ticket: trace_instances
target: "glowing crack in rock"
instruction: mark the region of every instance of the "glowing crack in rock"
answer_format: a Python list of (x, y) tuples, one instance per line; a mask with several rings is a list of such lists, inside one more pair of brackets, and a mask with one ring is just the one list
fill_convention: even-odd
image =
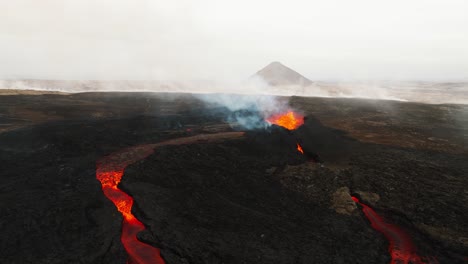
[(391, 264), (419, 264), (430, 263), (435, 264), (439, 262), (434, 258), (422, 258), (416, 254), (416, 249), (410, 237), (401, 229), (398, 226), (388, 223), (370, 207), (360, 202), (358, 198), (353, 196), (352, 200), (360, 205), (364, 214), (371, 224), (372, 228), (383, 234), (389, 242), (389, 251), (391, 258)]
[(113, 202), (123, 217), (121, 241), (128, 255), (128, 264), (164, 264), (165, 262), (160, 254), (160, 250), (138, 240), (137, 234), (146, 228), (132, 213), (133, 198), (118, 188), (120, 182), (124, 173), (125, 168), (129, 165), (145, 158), (153, 153), (153, 149), (160, 146), (189, 144), (199, 142), (212, 142), (218, 140), (238, 137), (243, 136), (244, 132), (226, 132), (224, 133), (201, 135), (170, 140), (156, 144), (141, 145), (127, 148), (104, 157), (97, 161), (96, 179), (100, 181), (104, 195)]
[(298, 142), (297, 145), (297, 149), (300, 153), (304, 154), (304, 152), (300, 144)]
[(106, 197), (113, 202), (123, 217), (121, 241), (128, 255), (128, 263), (131, 264), (161, 264), (165, 263), (160, 254), (160, 250), (142, 242), (137, 239), (137, 234), (145, 229), (144, 225), (133, 215), (131, 211), (133, 203), (133, 198), (118, 188), (118, 185), (123, 177), (125, 167), (135, 162), (144, 158), (153, 153), (152, 145), (144, 145), (126, 149), (103, 158), (97, 162), (96, 178), (101, 182), (103, 192)]

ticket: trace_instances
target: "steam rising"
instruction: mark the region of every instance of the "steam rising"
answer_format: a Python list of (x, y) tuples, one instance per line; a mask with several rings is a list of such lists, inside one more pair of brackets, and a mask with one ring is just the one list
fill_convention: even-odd
[[(208, 94), (218, 93), (231, 95), (199, 96), (205, 102), (223, 105), (234, 114), (229, 117), (246, 126), (259, 127), (266, 125), (260, 119), (274, 112), (287, 110), (287, 105), (278, 96), (353, 97), (438, 103), (468, 103), (468, 38), (466, 31), (468, 2), (461, 0), (428, 0), (423, 2), (398, 0), (382, 2), (369, 0), (355, 1), (328, 0), (324, 1), (293, 0), (289, 1), (245, 0), (222, 2), (214, 0), (176, 0), (172, 1), (152, 0), (16, 0), (0, 2), (0, 80), (0, 89), (24, 89), (72, 92), (107, 91), (139, 91)], [(246, 79), (266, 64), (278, 59), (312, 81), (306, 85), (294, 85), (272, 86), (258, 78)], [(232, 94), (249, 94), (246, 100)], [(424, 80), (410, 83), (402, 80)]]
[(107, 91), (140, 92), (190, 93), (199, 94), (211, 94), (216, 93), (285, 96), (328, 97), (341, 97), (409, 101), (437, 104), (449, 103), (458, 104), (468, 104), (468, 83), (464, 82), (452, 83), (383, 81), (365, 82), (329, 82), (317, 81), (308, 86), (295, 85), (281, 86), (271, 86), (259, 78), (251, 78), (245, 81), (230, 82), (226, 81), (125, 81), (102, 81), (30, 80), (0, 80), (0, 89), (14, 89), (48, 91), (75, 92)]
[(207, 94), (203, 95), (199, 95), (196, 97), (209, 104), (226, 107), (229, 113), (227, 119), (228, 122), (233, 125), (239, 125), (246, 129), (260, 129), (268, 127), (270, 124), (265, 121), (271, 115), (287, 111), (289, 107), (286, 98), (268, 95), (254, 95), (244, 96), (229, 94)]

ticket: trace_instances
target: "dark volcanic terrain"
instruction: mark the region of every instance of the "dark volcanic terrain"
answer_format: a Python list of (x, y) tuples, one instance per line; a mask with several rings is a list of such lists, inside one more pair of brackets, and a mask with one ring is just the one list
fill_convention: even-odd
[[(387, 239), (374, 229), (350, 197), (355, 196), (389, 221), (404, 230), (411, 238), (419, 254), (424, 260), (435, 259), (440, 263), (466, 263), (468, 248), (468, 105), (437, 105), (371, 100), (291, 97), (288, 102), (292, 108), (303, 112), (306, 117), (305, 124), (292, 132), (275, 125), (263, 130), (247, 131), (242, 137), (213, 142), (208, 140), (186, 145), (171, 145), (156, 147), (153, 154), (127, 167), (119, 187), (134, 198), (133, 214), (148, 228), (139, 234), (139, 239), (158, 248), (166, 263), (391, 263)], [(96, 161), (123, 148), (198, 135), (234, 131), (245, 131), (241, 127), (227, 123), (230, 112), (222, 106), (203, 103), (191, 95), (136, 93), (85, 93), (81, 94), (0, 95), (0, 224), (2, 231), (0, 242), (0, 263), (126, 263), (127, 255), (120, 241), (122, 217), (113, 204), (104, 196), (96, 176)], [(296, 150), (296, 142), (300, 143), (307, 155), (303, 155)]]

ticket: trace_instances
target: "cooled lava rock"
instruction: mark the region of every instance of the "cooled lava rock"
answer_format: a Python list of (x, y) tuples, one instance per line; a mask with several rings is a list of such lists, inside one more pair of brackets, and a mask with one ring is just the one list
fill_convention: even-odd
[[(145, 160), (128, 167), (120, 186), (134, 197), (136, 205), (133, 213), (147, 225), (148, 231), (141, 234), (141, 239), (161, 249), (161, 254), (169, 263), (349, 263), (350, 258), (358, 263), (388, 263), (390, 257), (381, 253), (386, 251), (385, 241), (377, 237), (364, 218), (336, 214), (330, 207), (329, 201), (333, 192), (344, 180), (334, 181), (335, 174), (328, 170), (322, 170), (331, 174), (322, 174), (332, 180), (330, 188), (324, 188), (329, 181), (316, 182), (314, 189), (324, 197), (318, 201), (307, 199), (300, 193), (283, 185), (278, 176), (283, 169), (277, 168), (277, 173), (271, 173), (271, 168), (279, 166), (288, 167), (292, 164), (300, 166), (306, 162), (294, 148), (279, 148), (274, 152), (265, 151), (267, 144), (256, 144), (261, 137), (261, 142), (288, 141), (288, 132), (256, 132), (254, 136), (248, 135), (243, 139), (219, 143), (161, 147)], [(313, 171), (304, 171), (308, 174), (314, 175)], [(293, 173), (286, 177), (296, 177)], [(286, 134), (286, 139), (280, 139)]]
[[(384, 236), (374, 230), (360, 211), (348, 206), (349, 194), (365, 193), (374, 200), (370, 204), (376, 212), (408, 232), (418, 249), (419, 254), (436, 258), (441, 263), (466, 263), (468, 228), (467, 163), (466, 134), (468, 122), (459, 118), (468, 108), (454, 105), (430, 105), (385, 101), (296, 97), (291, 99), (292, 106), (303, 109), (308, 118), (303, 126), (291, 132), (272, 126), (271, 130), (250, 132), (242, 139), (223, 142), (161, 147), (145, 160), (128, 167), (120, 187), (135, 198), (134, 213), (149, 229), (139, 235), (140, 239), (160, 248), (168, 263), (389, 263), (388, 243)], [(147, 94), (89, 94), (0, 97), (0, 225), (2, 229), (0, 240), (1, 263), (126, 263), (127, 257), (120, 240), (122, 218), (112, 203), (105, 198), (95, 175), (96, 161), (103, 156), (129, 146), (158, 142), (194, 134), (229, 130), (224, 109), (209, 109), (202, 103), (186, 95), (175, 99)], [(297, 151), (296, 142), (301, 144), (305, 152), (316, 154), (322, 163), (311, 162)], [(342, 208), (347, 214), (336, 212)]]

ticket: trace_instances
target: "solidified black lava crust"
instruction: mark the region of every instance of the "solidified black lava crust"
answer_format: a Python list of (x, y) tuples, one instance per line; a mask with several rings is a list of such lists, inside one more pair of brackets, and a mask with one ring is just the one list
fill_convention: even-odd
[[(448, 121), (444, 123), (433, 123), (434, 118), (446, 118), (442, 107), (388, 102), (376, 104), (334, 99), (294, 98), (295, 107), (305, 109), (307, 119), (304, 126), (290, 133), (276, 126), (264, 131), (249, 131), (243, 139), (212, 143), (161, 147), (145, 160), (129, 166), (120, 186), (135, 198), (134, 213), (149, 229), (140, 234), (140, 239), (160, 248), (168, 263), (389, 263), (386, 239), (374, 230), (358, 210), (350, 215), (337, 214), (331, 207), (331, 199), (337, 188), (348, 187), (352, 193), (361, 191), (378, 194), (381, 199), (372, 205), (377, 212), (408, 231), (422, 255), (436, 257), (442, 263), (463, 263), (467, 249), (464, 238), (468, 237), (467, 154), (460, 142), (462, 129)], [(66, 97), (56, 96), (0, 98), (0, 122), (17, 122), (21, 128), (0, 133), (0, 254), (2, 263), (126, 263), (126, 254), (120, 243), (121, 217), (112, 203), (105, 198), (95, 177), (95, 163), (100, 157), (128, 146), (162, 141), (195, 134), (231, 130), (225, 122), (225, 110), (218, 108), (206, 108), (192, 98), (181, 98), (175, 111), (173, 100), (127, 94), (103, 95), (84, 94)], [(347, 117), (354, 119), (360, 130), (365, 130), (380, 114), (386, 125), (384, 131), (391, 131), (395, 138), (403, 137), (415, 131), (423, 135), (434, 133), (434, 137), (448, 137), (447, 141), (422, 141), (437, 149), (366, 143), (355, 139), (347, 132), (327, 127), (324, 123)], [(28, 121), (8, 116), (26, 104), (33, 111), (62, 115), (66, 119), (28, 125)], [(296, 151), (295, 142), (300, 142), (306, 152), (319, 158), (320, 163), (311, 163)], [(388, 105), (399, 109), (400, 121), (390, 114), (382, 114)], [(87, 113), (109, 114), (103, 118), (88, 118)], [(460, 106), (443, 106), (455, 112)], [(360, 120), (373, 117), (371, 123)]]
[[(351, 263), (386, 263), (390, 261), (386, 253), (385, 241), (375, 234), (363, 218), (339, 215), (330, 209), (328, 202), (309, 200), (281, 185), (274, 172), (268, 173), (269, 169), (274, 168), (279, 171), (290, 164), (304, 163), (306, 159), (295, 150), (295, 145), (290, 148), (278, 146), (276, 151), (255, 144), (256, 138), (248, 135), (245, 139), (215, 144), (205, 144), (162, 147), (144, 161), (129, 167), (121, 184), (122, 188), (133, 195), (137, 204), (135, 213), (148, 227), (148, 231), (141, 234), (140, 238), (162, 249), (162, 256), (170, 263)], [(327, 201), (335, 188), (346, 181), (340, 178), (332, 182), (333, 188), (321, 191)], [(269, 141), (270, 133), (260, 133), (263, 140)], [(323, 169), (321, 173), (328, 173), (331, 178), (338, 176), (329, 171)], [(314, 187), (322, 189), (328, 181)], [(311, 175), (318, 172), (311, 171)]]

